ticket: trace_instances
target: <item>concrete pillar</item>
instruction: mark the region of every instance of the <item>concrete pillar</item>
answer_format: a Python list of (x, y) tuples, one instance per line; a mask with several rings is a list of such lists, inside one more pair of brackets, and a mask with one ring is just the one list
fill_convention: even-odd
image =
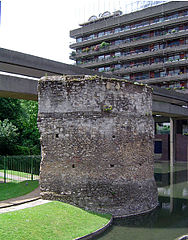
[(173, 166), (175, 161), (175, 152), (176, 146), (175, 142), (176, 128), (176, 120), (175, 120), (172, 118), (170, 118), (170, 166), (174, 167)]
[(174, 176), (174, 169), (175, 155), (175, 151), (176, 147), (175, 142), (176, 126), (176, 120), (175, 120), (172, 118), (170, 118), (170, 211), (172, 214), (173, 210), (173, 204), (174, 206), (173, 199), (174, 191), (173, 187), (174, 181), (173, 182)]

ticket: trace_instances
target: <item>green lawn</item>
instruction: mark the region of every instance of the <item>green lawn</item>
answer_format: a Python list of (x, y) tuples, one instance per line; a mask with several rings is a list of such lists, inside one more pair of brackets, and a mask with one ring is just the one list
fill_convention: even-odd
[(27, 240), (25, 239), (34, 240), (69, 240), (77, 238), (90, 233), (107, 224), (110, 219), (110, 215), (105, 215), (88, 212), (76, 207), (63, 203), (54, 201), (46, 204), (13, 212), (5, 213), (0, 215), (1, 220), (0, 223), (0, 235), (1, 239), (12, 240)]
[(0, 201), (4, 200), (21, 196), (26, 194), (32, 191), (38, 187), (39, 185), (38, 180), (33, 180), (35, 181), (25, 181), (18, 183), (12, 183), (14, 182), (8, 183), (1, 183), (0, 186)]

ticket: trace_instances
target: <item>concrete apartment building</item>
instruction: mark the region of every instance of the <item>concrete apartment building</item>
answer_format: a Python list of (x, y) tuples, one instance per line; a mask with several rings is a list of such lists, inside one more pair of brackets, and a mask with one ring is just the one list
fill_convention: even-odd
[(117, 11), (113, 13), (106, 12), (99, 17), (93, 16), (86, 23), (80, 24), (80, 28), (71, 31), (69, 35), (77, 41), (69, 46), (73, 49), (70, 57), (78, 66), (96, 70), (100, 72), (111, 73), (131, 81), (137, 81), (152, 85), (156, 85), (168, 89), (176, 89), (188, 93), (188, 5), (188, 1), (173, 1), (150, 7), (137, 11), (122, 15), (122, 11)]

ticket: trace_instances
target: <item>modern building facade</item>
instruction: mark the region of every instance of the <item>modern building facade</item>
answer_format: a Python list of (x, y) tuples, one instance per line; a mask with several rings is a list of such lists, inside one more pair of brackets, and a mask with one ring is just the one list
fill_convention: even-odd
[(120, 11), (117, 11), (112, 14), (108, 12), (105, 13), (99, 18), (92, 16), (87, 23), (80, 24), (81, 27), (70, 32), (70, 36), (77, 41), (69, 46), (74, 50), (71, 54), (70, 58), (75, 60), (76, 65), (106, 73), (112, 73), (125, 79), (159, 86), (168, 89), (176, 89), (188, 93), (188, 1), (172, 1), (127, 14), (122, 15)]

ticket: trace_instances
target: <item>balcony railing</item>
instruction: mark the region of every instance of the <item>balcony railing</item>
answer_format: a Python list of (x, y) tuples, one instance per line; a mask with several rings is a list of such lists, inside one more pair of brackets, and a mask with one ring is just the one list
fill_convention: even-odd
[(111, 65), (117, 63), (127, 62), (133, 60), (152, 57), (155, 56), (162, 56), (169, 53), (176, 53), (182, 51), (188, 50), (188, 46), (187, 44), (183, 44), (183, 45), (173, 47), (169, 47), (167, 48), (154, 51), (147, 51), (138, 53), (126, 54), (123, 56), (111, 57), (107, 59), (103, 59), (101, 60), (97, 59), (92, 61), (93, 62), (87, 62), (79, 65), (79, 66), (88, 67), (98, 67), (107, 65)]
[(165, 83), (171, 82), (175, 81), (188, 80), (188, 73), (183, 73), (185, 74), (175, 75), (169, 75), (162, 77), (143, 79), (145, 80), (139, 80), (139, 82), (147, 84)]
[(77, 48), (99, 43), (102, 41), (107, 41), (113, 39), (115, 39), (128, 36), (137, 33), (145, 32), (149, 30), (151, 31), (156, 29), (160, 29), (162, 27), (167, 27), (168, 25), (172, 26), (179, 23), (183, 23), (188, 21), (188, 16), (182, 16), (184, 17), (180, 17), (173, 19), (155, 23), (151, 23), (145, 26), (136, 27), (128, 30), (121, 31), (117, 33), (113, 33), (99, 37), (95, 37), (95, 38), (89, 40), (85, 40), (81, 42), (74, 43), (70, 45), (70, 48), (76, 49)]
[[(109, 45), (108, 47), (104, 48), (98, 48), (100, 49), (96, 51), (91, 49), (82, 53), (76, 53), (75, 57), (74, 55), (74, 60), (86, 57), (95, 56), (102, 54), (108, 53), (112, 53), (112, 52), (117, 50), (120, 51), (124, 50), (128, 48), (135, 47), (135, 45), (138, 47), (148, 44), (151, 44), (157, 42), (165, 41), (176, 38), (184, 37), (188, 35), (188, 30), (181, 30), (181, 31), (173, 33), (160, 36), (157, 36), (150, 38), (138, 40), (133, 41), (129, 43), (122, 43), (118, 45)], [(73, 59), (72, 57), (71, 59)]]

